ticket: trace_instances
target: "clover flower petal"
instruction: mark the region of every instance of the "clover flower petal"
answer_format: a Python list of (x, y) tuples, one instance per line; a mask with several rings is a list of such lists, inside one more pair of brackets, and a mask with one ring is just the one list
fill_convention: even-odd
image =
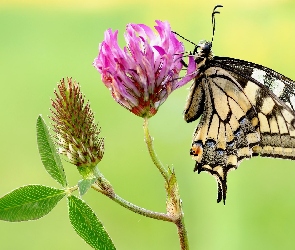
[(156, 20), (156, 28), (157, 34), (149, 27), (143, 24), (128, 24), (124, 35), (127, 45), (122, 50), (119, 46), (117, 41), (118, 31), (113, 31), (109, 28), (105, 33), (105, 39), (99, 46), (99, 53), (93, 63), (101, 75), (102, 81), (111, 92), (113, 98), (121, 105), (133, 113), (141, 117), (150, 117), (156, 114), (160, 106), (174, 90), (182, 86), (191, 80), (197, 75), (196, 64), (190, 56), (187, 74), (182, 78), (178, 76), (183, 67), (181, 60), (184, 53), (184, 48), (182, 43), (178, 41), (175, 34), (171, 32), (169, 23)]

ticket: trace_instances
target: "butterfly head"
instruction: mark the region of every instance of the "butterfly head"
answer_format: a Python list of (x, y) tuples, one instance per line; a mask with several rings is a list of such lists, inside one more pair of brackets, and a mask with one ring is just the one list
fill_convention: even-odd
[(198, 64), (204, 60), (205, 59), (209, 59), (210, 61), (213, 57), (212, 46), (212, 42), (207, 41), (203, 40), (199, 42), (199, 43), (195, 48), (192, 54), (195, 55), (195, 60), (197, 64)]

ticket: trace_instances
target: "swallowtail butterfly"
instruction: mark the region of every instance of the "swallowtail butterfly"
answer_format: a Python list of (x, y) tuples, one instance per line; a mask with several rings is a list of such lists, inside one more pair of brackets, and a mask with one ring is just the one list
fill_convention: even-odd
[(261, 65), (233, 58), (214, 56), (211, 50), (215, 27), (215, 14), (220, 12), (215, 9), (222, 6), (218, 5), (214, 9), (212, 14), (213, 34), (211, 42), (202, 41), (195, 47), (194, 54), (197, 65), (198, 74), (191, 87), (184, 112), (184, 118), (186, 122), (192, 122), (200, 118), (199, 123), (193, 135), (193, 140), (190, 154), (196, 162), (194, 170), (199, 172), (206, 171), (215, 176), (218, 184), (218, 193), (217, 202), (226, 201), (227, 183), (227, 175), (230, 170), (236, 169), (243, 159), (259, 155), (263, 157), (269, 157), (289, 159), (295, 159), (295, 82), (281, 74)]

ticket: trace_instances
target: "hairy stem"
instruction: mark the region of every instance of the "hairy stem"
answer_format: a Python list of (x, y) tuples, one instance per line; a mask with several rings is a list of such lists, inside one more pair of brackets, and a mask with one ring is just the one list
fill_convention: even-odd
[(101, 189), (97, 184), (93, 184), (92, 187), (95, 190), (105, 195), (117, 203), (133, 212), (151, 218), (164, 221), (174, 222), (173, 218), (170, 216), (164, 213), (156, 212), (142, 208), (127, 201), (122, 198), (116, 194), (115, 194), (113, 190), (111, 191), (113, 192), (109, 193)]
[(151, 136), (150, 135), (148, 127), (148, 118), (144, 118), (144, 122), (143, 126), (144, 130), (144, 138), (147, 145), (148, 150), (151, 158), (153, 162), (160, 172), (161, 174), (164, 178), (167, 183), (169, 179), (169, 175), (168, 172), (160, 161), (159, 159), (158, 159), (153, 147), (153, 140)]
[(177, 227), (178, 233), (180, 244), (181, 250), (189, 250), (189, 247), (187, 233), (184, 222), (184, 219), (183, 214), (179, 219), (175, 221), (175, 223)]
[(169, 170), (169, 173), (158, 158), (153, 147), (153, 140), (149, 133), (148, 124), (148, 118), (145, 118), (143, 127), (144, 129), (144, 135), (145, 141), (147, 145), (150, 156), (153, 162), (160, 172), (164, 178), (166, 182), (166, 189), (167, 197), (166, 204), (167, 214), (174, 219), (171, 219), (177, 227), (181, 250), (188, 250), (189, 248), (187, 232), (185, 227), (184, 220), (184, 215), (182, 210), (181, 201), (179, 195), (178, 185), (174, 171)]

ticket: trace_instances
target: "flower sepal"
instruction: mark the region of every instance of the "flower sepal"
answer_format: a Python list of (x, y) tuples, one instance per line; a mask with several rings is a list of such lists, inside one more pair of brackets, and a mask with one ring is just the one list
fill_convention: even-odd
[(89, 165), (91, 166), (84, 165), (86, 166), (81, 165), (83, 166), (78, 166), (77, 169), (81, 176), (82, 176), (83, 180), (88, 180), (97, 179), (99, 175), (99, 171), (97, 166), (98, 165), (94, 166)]
[(96, 190), (97, 189), (101, 192), (111, 197), (114, 195), (114, 191), (112, 186), (108, 180), (107, 180), (99, 170), (97, 166), (90, 168), (89, 167), (83, 168), (79, 168), (78, 166), (78, 170), (81, 175), (83, 179), (78, 182), (79, 193), (81, 197), (82, 196), (94, 185)]
[(81, 197), (86, 193), (97, 180), (99, 178), (100, 174), (97, 166), (89, 168), (90, 167), (77, 167), (77, 168), (83, 179), (79, 181), (78, 180), (78, 185), (79, 193)]

